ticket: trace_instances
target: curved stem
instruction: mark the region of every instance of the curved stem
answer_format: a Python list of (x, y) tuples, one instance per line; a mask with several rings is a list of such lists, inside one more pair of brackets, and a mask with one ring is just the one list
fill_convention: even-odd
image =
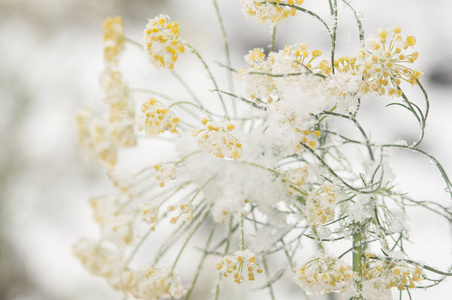
[[(218, 0), (213, 0), (213, 2), (218, 19), (220, 26), (222, 37), (224, 48), (226, 62), (228, 67), (232, 66), (230, 55), (229, 46), (224, 24), (219, 8), (217, 1)], [(227, 73), (227, 74), (229, 89), (233, 94), (234, 92), (234, 85), (232, 72), (230, 69)], [(237, 109), (236, 104), (233, 100), (232, 102), (233, 116), (237, 116)]]
[(447, 191), (452, 198), (452, 183), (449, 178), (447, 174), (442, 166), (436, 158), (428, 153), (418, 148), (411, 146), (400, 145), (394, 144), (385, 144), (380, 146), (382, 147), (380, 148), (401, 148), (409, 150), (420, 153), (431, 159), (435, 164), (440, 172), (445, 182), (447, 187)]
[(189, 93), (193, 99), (199, 106), (203, 107), (203, 105), (202, 103), (185, 81), (174, 71), (171, 71), (171, 73), (179, 82), (186, 90)]
[(276, 6), (283, 6), (290, 7), (302, 12), (310, 15), (320, 21), (327, 30), (330, 37), (332, 37), (332, 33), (329, 27), (326, 23), (320, 16), (313, 12), (309, 10), (295, 5), (291, 5), (282, 3), (278, 3), (280, 4), (269, 2), (272, 4)]
[(177, 256), (171, 268), (171, 272), (173, 272), (177, 264), (177, 263), (189, 242), (200, 226), (207, 217), (210, 211), (210, 208), (208, 208), (204, 214), (194, 227), (193, 227), (191, 231), (188, 235)]
[(359, 32), (359, 38), (361, 46), (364, 47), (365, 45), (364, 40), (364, 36), (365, 36), (362, 23), (360, 18), (357, 12), (350, 3), (346, 0), (342, 0), (352, 11), (355, 17), (355, 21), (356, 20)]
[(353, 122), (358, 129), (362, 135), (365, 141), (365, 145), (367, 146), (370, 157), (373, 162), (375, 160), (372, 148), (371, 147), (370, 141), (366, 133), (358, 121), (357, 122), (356, 116), (352, 115), (346, 115), (333, 112), (329, 111), (323, 111), (321, 114), (334, 116), (350, 120)]
[[(217, 83), (207, 64), (203, 58), (199, 53), (194, 47), (187, 43), (183, 44), (188, 48), (196, 55), (203, 65), (207, 72), (215, 88), (215, 90), (219, 90), (218, 84)], [(218, 91), (217, 94), (219, 98), (225, 114), (226, 117), (229, 121), (229, 115), (224, 100), (222, 96)]]
[(129, 38), (125, 37), (124, 40), (129, 43), (137, 47), (138, 47), (142, 50), (144, 49), (144, 45), (141, 44)]
[(301, 145), (319, 160), (320, 163), (325, 167), (326, 167), (330, 174), (334, 176), (335, 178), (340, 180), (345, 186), (354, 191), (358, 193), (365, 194), (372, 194), (376, 192), (380, 187), (381, 183), (377, 184), (377, 187), (371, 190), (364, 190), (369, 187), (359, 188), (353, 187), (353, 186), (349, 184), (343, 179), (316, 153), (308, 146), (302, 143), (299, 144)]

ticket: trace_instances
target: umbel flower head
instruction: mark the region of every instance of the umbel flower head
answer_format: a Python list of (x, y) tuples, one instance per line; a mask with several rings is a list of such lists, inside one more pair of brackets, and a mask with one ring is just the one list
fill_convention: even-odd
[(333, 221), (335, 216), (335, 202), (336, 196), (331, 185), (324, 185), (316, 191), (312, 193), (307, 197), (306, 202), (306, 207), (307, 219), (310, 225), (312, 226), (324, 224)]
[[(243, 12), (247, 17), (256, 19), (256, 21), (262, 24), (268, 22), (275, 23), (279, 23), (284, 20), (290, 16), (295, 16), (297, 11), (296, 9), (286, 5), (299, 5), (303, 4), (304, 0), (242, 0), (243, 8)], [(278, 5), (283, 4), (285, 5)]]
[(305, 291), (317, 295), (334, 292), (341, 292), (351, 285), (353, 283), (354, 273), (350, 267), (340, 260), (329, 256), (325, 254), (320, 254), (296, 270), (295, 277), (296, 283)]
[[(401, 34), (401, 28), (397, 26), (390, 30), (380, 30), (377, 38), (371, 38), (366, 41), (366, 47), (360, 51), (358, 67), (363, 76), (365, 83), (365, 93), (372, 92), (382, 95), (392, 95), (401, 96), (402, 92), (398, 87), (403, 80), (415, 85), (420, 77), (421, 73), (406, 66), (406, 64), (410, 64), (417, 60), (418, 56), (418, 52), (406, 53), (407, 48), (415, 46), (416, 40), (414, 36), (407, 36), (404, 40)], [(393, 34), (388, 43), (388, 32)]]
[(172, 69), (174, 69), (175, 62), (178, 60), (178, 53), (185, 53), (185, 47), (179, 39), (179, 26), (177, 22), (170, 22), (170, 17), (163, 15), (161, 15), (151, 20), (150, 20), (146, 27), (144, 32), (145, 46), (145, 51), (149, 60), (157, 67)]
[(267, 97), (269, 102), (273, 101), (271, 96), (280, 97), (287, 83), (294, 81), (293, 77), (275, 77), (270, 75), (282, 76), (282, 74), (297, 73), (309, 73), (314, 72), (319, 68), (314, 64), (317, 57), (322, 55), (321, 50), (313, 50), (310, 54), (308, 45), (303, 43), (292, 45), (288, 45), (278, 52), (272, 52), (266, 57), (262, 48), (256, 48), (250, 51), (245, 57), (246, 62), (251, 66), (246, 70), (240, 70), (239, 75), (247, 82), (247, 93), (252, 99), (259, 98), (263, 99)]
[(145, 121), (144, 128), (147, 133), (152, 136), (157, 136), (157, 135), (166, 131), (170, 131), (172, 133), (178, 133), (176, 126), (179, 122), (178, 118), (173, 116), (173, 114), (164, 106), (154, 98), (149, 98), (149, 100), (142, 105), (142, 111), (145, 115)]
[(104, 54), (105, 60), (107, 64), (112, 63), (116, 63), (120, 53), (123, 49), (124, 45), (124, 32), (122, 20), (120, 17), (110, 17), (103, 22), (103, 31), (104, 35), (103, 39), (104, 43)]
[(115, 166), (117, 159), (117, 146), (114, 144), (112, 136), (111, 128), (105, 120), (96, 116), (88, 109), (77, 114), (76, 119), (79, 138), (79, 144), (86, 156), (94, 156), (101, 165), (109, 168)]
[(199, 130), (194, 130), (193, 135), (197, 137), (199, 147), (205, 149), (209, 153), (215, 156), (220, 158), (233, 159), (237, 159), (241, 156), (242, 152), (242, 146), (237, 139), (230, 132), (236, 127), (231, 123), (225, 126), (212, 123), (209, 119), (203, 118), (202, 123), (207, 128)]
[(379, 295), (386, 294), (390, 294), (391, 288), (395, 287), (401, 291), (407, 288), (414, 288), (416, 287), (415, 283), (422, 280), (422, 272), (421, 267), (410, 265), (402, 261), (381, 261), (379, 260), (369, 261), (369, 257), (376, 257), (372, 254), (368, 253), (366, 255), (367, 263), (363, 265), (363, 276), (365, 280), (363, 284), (363, 293), (366, 299), (375, 300), (381, 299)]
[(255, 278), (254, 271), (258, 273), (262, 273), (263, 269), (256, 263), (256, 258), (254, 254), (248, 249), (244, 250), (240, 250), (233, 253), (225, 256), (218, 263), (217, 261), (216, 267), (224, 277), (229, 277), (231, 274), (234, 278), (234, 280), (237, 284), (241, 284), (245, 278), (242, 274), (244, 271), (248, 273), (248, 280), (253, 282)]
[(173, 273), (171, 269), (165, 268), (166, 269), (154, 268), (145, 270), (129, 271), (124, 273), (123, 278), (125, 289), (128, 293), (136, 299), (147, 299), (151, 300), (166, 299), (178, 299), (184, 296), (185, 292), (179, 278)]

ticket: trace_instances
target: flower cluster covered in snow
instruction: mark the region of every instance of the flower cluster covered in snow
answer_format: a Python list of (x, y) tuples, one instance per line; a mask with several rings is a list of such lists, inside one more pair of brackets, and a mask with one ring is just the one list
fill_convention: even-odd
[[(87, 110), (77, 115), (80, 146), (85, 153), (95, 158), (106, 170), (117, 191), (113, 195), (94, 198), (90, 201), (94, 219), (100, 227), (101, 237), (98, 241), (80, 240), (74, 247), (74, 253), (92, 274), (104, 277), (111, 286), (129, 298), (151, 300), (190, 297), (207, 256), (217, 256), (217, 297), (221, 289), (220, 278), (233, 277), (236, 283), (258, 281), (273, 294), (273, 285), (286, 270), (274, 271), (274, 264), (267, 262), (268, 256), (278, 253), (287, 261), (280, 266), (292, 266), (295, 283), (308, 294), (340, 293), (345, 291), (367, 299), (390, 299), (391, 289), (404, 290), (414, 288), (425, 277), (419, 263), (397, 257), (383, 258), (364, 254), (364, 247), (376, 247), (385, 254), (403, 250), (402, 241), (408, 238), (406, 203), (419, 203), (433, 211), (439, 207), (426, 202), (417, 202), (395, 188), (387, 162), (386, 148), (395, 147), (421, 152), (416, 147), (422, 140), (412, 146), (401, 143), (381, 145), (370, 139), (357, 117), (361, 103), (367, 95), (388, 96), (416, 116), (423, 131), (428, 113), (428, 98), (424, 111), (402, 93), (404, 81), (424, 91), (419, 81), (421, 73), (406, 66), (417, 60), (418, 52), (406, 53), (417, 42), (413, 36), (402, 37), (400, 27), (379, 31), (378, 38), (369, 38), (355, 56), (334, 58), (334, 49), (328, 51), (330, 60), (323, 58), (321, 49), (312, 50), (303, 42), (267, 52), (262, 48), (255, 48), (244, 56), (249, 68), (237, 71), (237, 78), (246, 84), (246, 90), (237, 94), (221, 90), (211, 69), (196, 49), (179, 39), (179, 23), (170, 21), (168, 16), (161, 15), (149, 21), (144, 30), (145, 55), (155, 67), (173, 69), (179, 55), (189, 46), (216, 87), (223, 111), (208, 110), (201, 100), (176, 101), (162, 93), (143, 89), (153, 95), (141, 100), (141, 115), (134, 117), (139, 108), (130, 99), (134, 91), (126, 86), (119, 68), (119, 61), (125, 42), (137, 43), (125, 38), (121, 18), (108, 18), (104, 24), (105, 68), (100, 82), (109, 111), (103, 116)], [(302, 0), (268, 1), (242, 0), (244, 14), (262, 23), (271, 22), (273, 26), (299, 11), (321, 19), (318, 15), (301, 7)], [(185, 289), (176, 273), (179, 261), (201, 232), (210, 231), (204, 247), (196, 246), (202, 255), (189, 289)], [(119, 149), (125, 147), (145, 148), (152, 161), (124, 170), (118, 167)], [(165, 241), (151, 241), (154, 255), (152, 266), (135, 268), (135, 255), (151, 236), (166, 235)], [(170, 160), (159, 157), (149, 143), (138, 144), (142, 140), (163, 142), (176, 152)], [(319, 250), (304, 264), (296, 268), (305, 240), (314, 242)], [(361, 135), (357, 138), (333, 127), (334, 117), (352, 123)], [(352, 248), (341, 254), (328, 252), (324, 245), (331, 242), (351, 240)], [(330, 31), (330, 38), (335, 39), (336, 24), (330, 27), (323, 21)], [(339, 8), (331, 1), (333, 20)], [(179, 78), (184, 88), (190, 86)], [(229, 97), (226, 102), (222, 97), (225, 92)], [(442, 216), (450, 213), (443, 207)], [(358, 156), (349, 147), (356, 147)]]

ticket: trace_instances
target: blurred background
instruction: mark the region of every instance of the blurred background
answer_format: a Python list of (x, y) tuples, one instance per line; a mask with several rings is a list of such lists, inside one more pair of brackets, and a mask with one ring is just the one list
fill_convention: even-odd
[[(227, 89), (223, 70), (214, 61), (224, 62), (219, 28), (211, 1), (155, 0), (96, 0), (0, 0), (0, 135), (2, 143), (0, 150), (0, 300), (20, 300), (121, 299), (103, 280), (89, 275), (72, 255), (72, 245), (81, 236), (96, 237), (97, 231), (87, 202), (91, 197), (106, 194), (113, 191), (106, 175), (100, 167), (82, 157), (77, 147), (74, 114), (85, 106), (102, 106), (102, 92), (98, 83), (98, 76), (103, 71), (102, 21), (109, 16), (122, 16), (127, 37), (141, 42), (143, 31), (148, 19), (163, 13), (180, 22), (182, 36), (203, 54), (221, 80), (220, 85)], [(451, 2), (447, 0), (356, 0), (352, 3), (362, 15), (366, 35), (376, 34), (378, 28), (390, 28), (395, 25), (401, 26), (405, 33), (416, 36), (419, 58), (414, 68), (424, 72), (422, 81), (430, 96), (431, 106), (430, 120), (422, 148), (436, 156), (448, 172), (452, 174), (452, 33)], [(434, 215), (414, 211), (411, 218), (412, 238), (416, 246), (412, 248), (413, 257), (444, 270), (452, 264), (450, 224), (437, 219)], [(451, 206), (438, 172), (427, 160), (411, 153), (393, 151), (391, 155), (398, 182), (417, 199), (433, 200)], [(241, 12), (241, 0), (218, 0), (230, 42), (233, 68), (245, 68), (244, 54), (254, 47), (267, 47), (270, 41), (270, 27), (247, 19)], [(417, 138), (417, 125), (408, 114), (383, 107), (389, 100), (369, 99), (363, 106), (362, 122), (375, 141), (395, 141), (400, 137), (409, 142)], [(306, 14), (281, 23), (278, 29), (276, 50), (297, 42), (308, 42), (311, 48), (328, 49), (328, 38), (322, 27)], [(130, 46), (123, 55), (124, 77), (136, 86), (161, 89), (173, 87), (173, 82), (164, 81), (166, 77), (150, 66), (138, 50)], [(356, 26), (351, 13), (340, 3), (338, 56), (354, 55), (358, 46)], [(413, 299), (450, 299), (452, 280), (430, 290), (414, 292)], [(209, 88), (209, 83), (199, 65), (180, 68), (196, 90)], [(306, 0), (305, 6), (328, 18), (328, 1)], [(409, 95), (422, 104), (422, 94), (412, 89)], [(239, 299), (249, 299), (243, 294)]]

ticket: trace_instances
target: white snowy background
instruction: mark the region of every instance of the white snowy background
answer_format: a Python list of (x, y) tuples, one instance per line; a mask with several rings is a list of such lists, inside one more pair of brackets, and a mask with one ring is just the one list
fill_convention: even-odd
[[(66, 0), (0, 0), (0, 210), (0, 299), (45, 299), (121, 299), (103, 280), (89, 275), (72, 255), (72, 244), (81, 236), (96, 237), (97, 231), (87, 202), (90, 197), (107, 194), (113, 190), (104, 172), (91, 161), (86, 161), (78, 151), (74, 117), (76, 111), (86, 106), (102, 107), (98, 77), (103, 68), (101, 23), (108, 16), (122, 15), (127, 36), (140, 42), (147, 19), (164, 12), (180, 23), (182, 36), (201, 52), (221, 79), (219, 84), (226, 89), (224, 71), (213, 62), (223, 60), (221, 37), (211, 1), (155, 0), (108, 1)], [(398, 25), (417, 38), (416, 49), (420, 55), (415, 67), (425, 73), (421, 79), (430, 96), (431, 106), (430, 118), (422, 148), (437, 157), (447, 171), (452, 175), (452, 29), (452, 3), (447, 0), (356, 0), (352, 3), (362, 14), (366, 35), (375, 34), (378, 28), (388, 28)], [(415, 259), (444, 270), (452, 263), (451, 229), (449, 224), (422, 210), (413, 210), (410, 221), (413, 244), (407, 246)], [(394, 150), (391, 154), (393, 170), (401, 186), (417, 199), (434, 200), (450, 206), (451, 202), (444, 190), (445, 186), (435, 167), (420, 155)], [(270, 28), (242, 16), (240, 0), (218, 0), (223, 15), (232, 53), (233, 67), (245, 67), (243, 56), (253, 47), (267, 47), (270, 39)], [(411, 116), (395, 108), (383, 108), (388, 99), (368, 99), (363, 105), (360, 120), (375, 141), (395, 141), (400, 138), (412, 141), (417, 138), (418, 129)], [(124, 75), (131, 85), (161, 90), (174, 89), (176, 82), (164, 71), (156, 70), (147, 63), (139, 50), (131, 46), (123, 53), (122, 66)], [(298, 18), (284, 22), (278, 27), (277, 48), (298, 42), (307, 42), (312, 48), (328, 50), (328, 37), (318, 22), (306, 15), (300, 14)], [(340, 1), (338, 56), (354, 54), (358, 46), (356, 26), (351, 14)], [(182, 72), (197, 91), (211, 88), (200, 65), (187, 63), (196, 59), (188, 53), (182, 60)], [(450, 299), (452, 279), (428, 291), (413, 291), (413, 299)], [(312, 8), (323, 16), (328, 16), (328, 0), (305, 0), (306, 7)], [(252, 294), (242, 293), (229, 299), (253, 299)], [(414, 89), (408, 93), (421, 102), (421, 93)], [(288, 295), (281, 294), (279, 299), (288, 299)]]

